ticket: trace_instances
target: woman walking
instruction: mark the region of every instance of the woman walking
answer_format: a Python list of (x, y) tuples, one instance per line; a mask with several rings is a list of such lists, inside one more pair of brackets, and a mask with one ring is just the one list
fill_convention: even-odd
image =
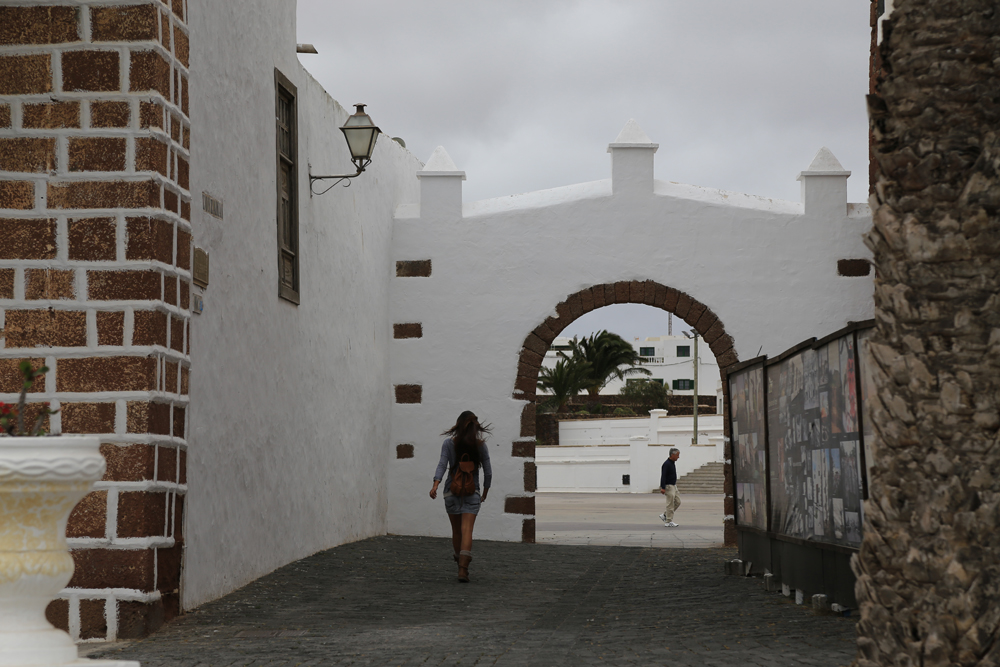
[[(437, 496), (437, 490), (442, 480), (446, 479), (443, 494), (447, 513), (451, 523), (454, 557), (458, 564), (458, 581), (465, 583), (469, 582), (468, 567), (472, 559), (471, 549), (474, 524), (482, 502), (486, 500), (492, 479), (492, 471), (488, 452), (483, 435), (490, 432), (489, 426), (482, 426), (474, 413), (465, 410), (452, 428), (442, 434), (450, 437), (443, 441), (440, 458), (429, 495), (434, 500)], [(479, 469), (483, 469), (484, 477), (480, 494)], [(448, 473), (445, 479), (446, 468)]]

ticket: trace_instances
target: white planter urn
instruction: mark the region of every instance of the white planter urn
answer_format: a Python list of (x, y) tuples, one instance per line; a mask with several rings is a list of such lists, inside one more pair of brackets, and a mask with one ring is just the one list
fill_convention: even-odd
[(52, 626), (45, 617), (46, 606), (70, 581), (75, 567), (64, 536), (71, 510), (104, 474), (105, 462), (99, 450), (100, 440), (97, 436), (0, 437), (0, 667), (52, 667), (68, 665), (139, 666), (139, 662), (78, 659), (76, 645), (67, 633)]

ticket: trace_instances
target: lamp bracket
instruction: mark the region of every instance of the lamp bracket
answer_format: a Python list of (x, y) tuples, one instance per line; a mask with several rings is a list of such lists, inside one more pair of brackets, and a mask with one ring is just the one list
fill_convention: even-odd
[[(355, 178), (363, 173), (371, 160), (359, 161), (354, 162), (357, 167), (357, 172), (353, 174), (339, 175), (331, 175), (315, 176), (309, 173), (309, 179), (310, 195), (320, 195), (324, 194), (343, 181), (347, 181), (345, 188), (350, 186), (350, 179)], [(316, 181), (336, 179), (336, 181), (323, 190), (318, 192), (313, 189), (313, 185)]]

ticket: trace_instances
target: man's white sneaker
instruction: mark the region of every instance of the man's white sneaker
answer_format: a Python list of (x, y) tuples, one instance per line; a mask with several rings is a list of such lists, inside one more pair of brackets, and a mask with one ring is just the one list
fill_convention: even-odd
[(675, 523), (672, 521), (665, 523), (665, 526), (670, 527), (679, 527), (679, 524)]
[(665, 523), (667, 522), (667, 520), (664, 512), (658, 515), (659, 519)]

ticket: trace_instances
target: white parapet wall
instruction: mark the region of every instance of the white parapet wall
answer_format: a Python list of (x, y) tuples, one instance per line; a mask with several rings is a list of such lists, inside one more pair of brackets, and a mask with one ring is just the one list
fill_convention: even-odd
[(632, 436), (648, 436), (650, 423), (650, 419), (644, 417), (630, 418), (586, 419), (559, 422), (559, 447), (572, 446), (615, 445), (628, 444)]
[[(693, 444), (693, 416), (669, 417), (664, 410), (652, 410), (649, 418), (617, 418), (594, 420), (563, 421), (559, 423), (559, 445), (536, 447), (536, 458), (538, 492), (648, 493), (658, 488), (661, 466), (674, 446), (681, 451), (676, 465), (678, 476), (682, 476), (708, 463), (724, 461), (723, 417), (719, 415), (702, 415), (698, 419), (699, 443)], [(624, 475), (629, 475), (629, 485), (624, 483)]]

